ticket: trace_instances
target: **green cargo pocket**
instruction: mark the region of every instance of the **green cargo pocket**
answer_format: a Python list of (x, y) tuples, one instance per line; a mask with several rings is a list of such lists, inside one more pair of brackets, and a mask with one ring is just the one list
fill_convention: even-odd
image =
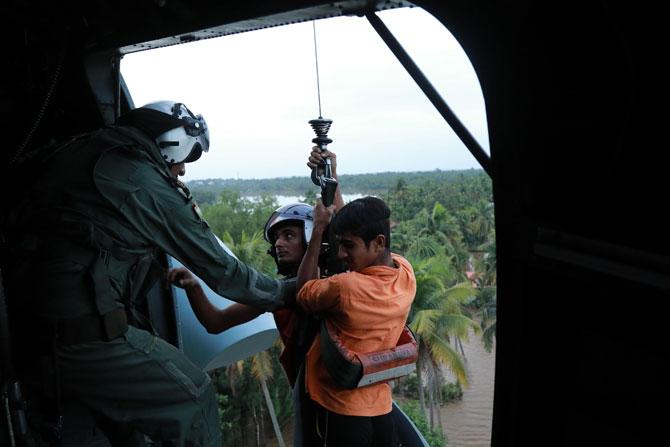
[(180, 351), (173, 346), (163, 340), (144, 331), (130, 327), (126, 334), (126, 338), (129, 344), (145, 354), (158, 365), (172, 380), (175, 383), (186, 392), (191, 399), (198, 400), (207, 390), (211, 383), (209, 376), (197, 367)]
[(164, 369), (177, 381), (180, 382), (194, 399), (198, 400), (207, 389), (211, 382), (211, 380), (207, 374), (202, 373), (205, 377), (200, 386), (196, 386), (193, 380), (181, 371), (173, 362), (168, 361), (163, 364)]

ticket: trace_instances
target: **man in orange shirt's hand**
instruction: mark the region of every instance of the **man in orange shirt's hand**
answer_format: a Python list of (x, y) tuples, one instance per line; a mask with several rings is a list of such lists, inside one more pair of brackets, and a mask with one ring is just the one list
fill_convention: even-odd
[[(390, 251), (390, 211), (382, 200), (372, 197), (364, 197), (347, 204), (335, 215), (333, 206), (326, 208), (319, 200), (315, 207), (313, 232), (308, 248), (298, 271), (298, 304), (308, 312), (321, 313), (335, 331), (340, 342), (352, 352), (367, 353), (395, 347), (403, 329), (416, 291), (416, 282), (410, 263), (402, 257)], [(360, 388), (348, 389), (340, 387), (330, 375), (322, 359), (320, 339), (317, 335), (307, 355), (306, 378), (307, 393), (317, 408), (317, 423), (313, 430), (313, 445), (348, 446), (399, 446), (398, 439), (391, 415), (392, 401), (390, 386), (386, 383), (377, 383)], [(319, 280), (318, 260), (323, 236), (329, 222), (339, 242), (338, 256), (348, 267), (348, 272)]]

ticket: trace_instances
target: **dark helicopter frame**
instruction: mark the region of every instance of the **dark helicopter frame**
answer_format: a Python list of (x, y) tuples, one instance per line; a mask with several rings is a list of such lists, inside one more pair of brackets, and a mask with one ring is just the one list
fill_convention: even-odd
[[(668, 219), (662, 208), (667, 192), (663, 146), (668, 74), (661, 61), (666, 52), (662, 7), (605, 1), (559, 3), (526, 1), (508, 2), (418, 0), (414, 3), (434, 15), (459, 41), (477, 73), (485, 100), (491, 156), (477, 158), (492, 178), (495, 204), (498, 280), (498, 303), (492, 446), (579, 445), (669, 445), (670, 435), (665, 428), (669, 394), (669, 351), (664, 324), (670, 286), (670, 260), (667, 241)], [(0, 6), (5, 31), (0, 99), (3, 109), (3, 152), (6, 162), (47, 142), (103, 126), (133, 105), (119, 74), (119, 60), (125, 53), (278, 25), (342, 15), (365, 15), (377, 10), (411, 5), (403, 1), (310, 1), (236, 2), (164, 0), (47, 2), (11, 0)], [(6, 186), (6, 194), (12, 194), (11, 171)]]

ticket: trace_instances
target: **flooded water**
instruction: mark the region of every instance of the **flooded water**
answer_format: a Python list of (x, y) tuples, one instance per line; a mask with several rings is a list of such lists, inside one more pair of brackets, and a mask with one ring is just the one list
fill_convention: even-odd
[(448, 447), (490, 447), (491, 437), (494, 382), (495, 351), (487, 352), (478, 336), (472, 336), (468, 342), (463, 342), (463, 346), (466, 357), (470, 384), (469, 388), (464, 388), (462, 400), (450, 403), (443, 407), (441, 413), (442, 421), (448, 440)]
[[(304, 198), (297, 196), (292, 196), (276, 195), (275, 197), (279, 205), (281, 206), (292, 203), (301, 201)], [(353, 200), (363, 197), (363, 194), (342, 194), (344, 202), (347, 203)], [(260, 198), (256, 196), (245, 196), (245, 198), (255, 201), (259, 200)]]

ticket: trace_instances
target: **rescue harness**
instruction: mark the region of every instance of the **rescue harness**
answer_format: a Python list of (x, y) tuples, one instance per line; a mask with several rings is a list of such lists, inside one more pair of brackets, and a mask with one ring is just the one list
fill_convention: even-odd
[(394, 348), (367, 353), (357, 353), (346, 347), (328, 320), (323, 320), (320, 329), (321, 356), (331, 377), (338, 386), (347, 389), (353, 389), (384, 382), (407, 375), (415, 369), (418, 356), (418, 345), (413, 333), (408, 326), (405, 326)]

